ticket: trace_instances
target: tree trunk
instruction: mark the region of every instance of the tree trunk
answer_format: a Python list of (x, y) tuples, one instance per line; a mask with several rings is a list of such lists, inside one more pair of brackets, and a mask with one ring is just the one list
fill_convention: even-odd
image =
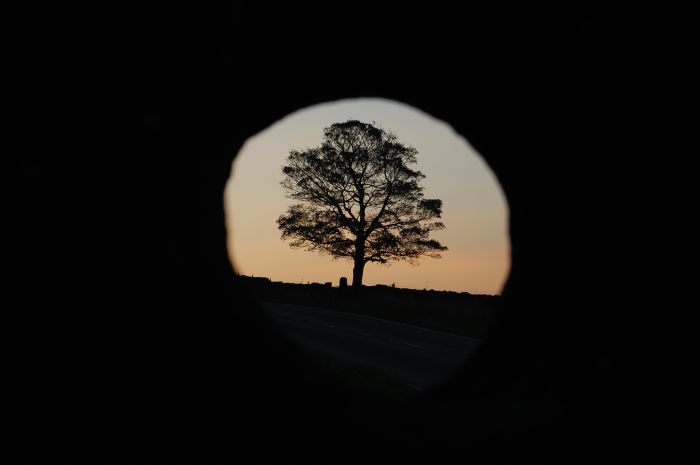
[(365, 263), (363, 258), (355, 258), (353, 270), (352, 288), (359, 289), (362, 285), (362, 280), (364, 267)]

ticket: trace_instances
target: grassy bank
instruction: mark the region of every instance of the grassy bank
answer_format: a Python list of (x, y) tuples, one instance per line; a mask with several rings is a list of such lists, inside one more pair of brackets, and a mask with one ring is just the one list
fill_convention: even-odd
[(444, 291), (404, 289), (382, 286), (368, 286), (356, 291), (350, 288), (340, 288), (315, 284), (299, 284), (272, 282), (268, 279), (238, 276), (239, 283), (254, 298), (260, 301), (304, 305), (360, 314), (446, 332), (467, 337), (483, 338), (491, 311), (495, 309), (499, 302), (499, 296), (481, 295)]
[(420, 392), (405, 384), (399, 377), (385, 373), (383, 371), (360, 364), (338, 359), (323, 352), (313, 351), (310, 355), (314, 362), (330, 375), (355, 390), (380, 399), (405, 399)]

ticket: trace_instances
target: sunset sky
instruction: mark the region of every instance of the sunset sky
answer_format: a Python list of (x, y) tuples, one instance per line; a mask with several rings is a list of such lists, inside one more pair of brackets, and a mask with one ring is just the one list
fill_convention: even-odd
[(268, 277), (275, 281), (299, 283), (332, 281), (335, 287), (343, 275), (352, 281), (352, 262), (298, 249), (291, 249), (277, 228), (276, 220), (294, 202), (286, 198), (280, 184), (283, 177), (281, 169), (290, 150), (316, 147), (321, 144), (325, 127), (352, 119), (374, 124), (397, 135), (399, 141), (417, 149), (418, 169), (427, 176), (422, 181), (425, 198), (442, 198), (444, 230), (433, 232), (432, 236), (448, 248), (440, 259), (422, 258), (418, 266), (396, 261), (386, 265), (370, 263), (365, 267), (363, 285), (384, 284), (405, 288), (465, 291), (477, 294), (499, 294), (505, 282), (510, 266), (510, 245), (507, 231), (508, 209), (503, 192), (494, 174), (477, 152), (446, 123), (410, 106), (389, 100), (364, 98), (325, 103), (306, 108), (291, 114), (247, 140), (233, 163), (232, 172), (224, 194), (227, 220), (229, 253), (237, 271), (243, 274)]

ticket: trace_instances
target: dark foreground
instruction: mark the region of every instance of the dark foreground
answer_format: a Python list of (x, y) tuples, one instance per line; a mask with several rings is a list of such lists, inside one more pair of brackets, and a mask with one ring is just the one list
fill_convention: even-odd
[[(697, 303), (700, 278), (700, 222), (697, 213), (698, 83), (696, 15), (674, 9), (676, 20), (660, 5), (626, 11), (551, 15), (529, 3), (488, 16), (471, 4), (463, 9), (430, 3), (417, 8), (350, 8), (344, 3), (315, 6), (291, 2), (273, 7), (263, 2), (172, 3), (160, 8), (93, 3), (89, 8), (12, 2), (5, 30), (11, 42), (3, 56), (7, 91), (3, 109), (8, 116), (2, 170), (2, 308), (0, 326), (2, 369), (2, 457), (4, 463), (173, 464), (255, 463), (321, 465), (500, 463), (513, 464), (698, 463)], [(445, 122), (474, 147), (499, 179), (508, 202), (512, 268), (484, 343), (450, 382), (403, 402), (373, 402), (332, 384), (303, 361), (248, 298), (249, 290), (234, 279), (226, 248), (223, 194), (236, 150), (258, 132), (301, 108), (355, 96), (380, 96), (407, 104)]]
[(300, 305), (265, 303), (262, 308), (293, 340), (314, 351), (327, 354), (336, 359), (372, 368), (399, 379), (408, 386), (418, 391), (430, 388), (451, 375), (478, 346), (479, 340), (360, 315)]

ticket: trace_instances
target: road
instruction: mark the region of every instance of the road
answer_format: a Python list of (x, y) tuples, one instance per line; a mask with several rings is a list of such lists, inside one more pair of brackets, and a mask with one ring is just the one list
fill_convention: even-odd
[(338, 359), (367, 366), (398, 377), (406, 384), (419, 391), (427, 389), (445, 380), (479, 345), (479, 340), (360, 315), (300, 305), (269, 303), (261, 303), (262, 307), (268, 316), (280, 326), (291, 339), (310, 349), (320, 351)]

